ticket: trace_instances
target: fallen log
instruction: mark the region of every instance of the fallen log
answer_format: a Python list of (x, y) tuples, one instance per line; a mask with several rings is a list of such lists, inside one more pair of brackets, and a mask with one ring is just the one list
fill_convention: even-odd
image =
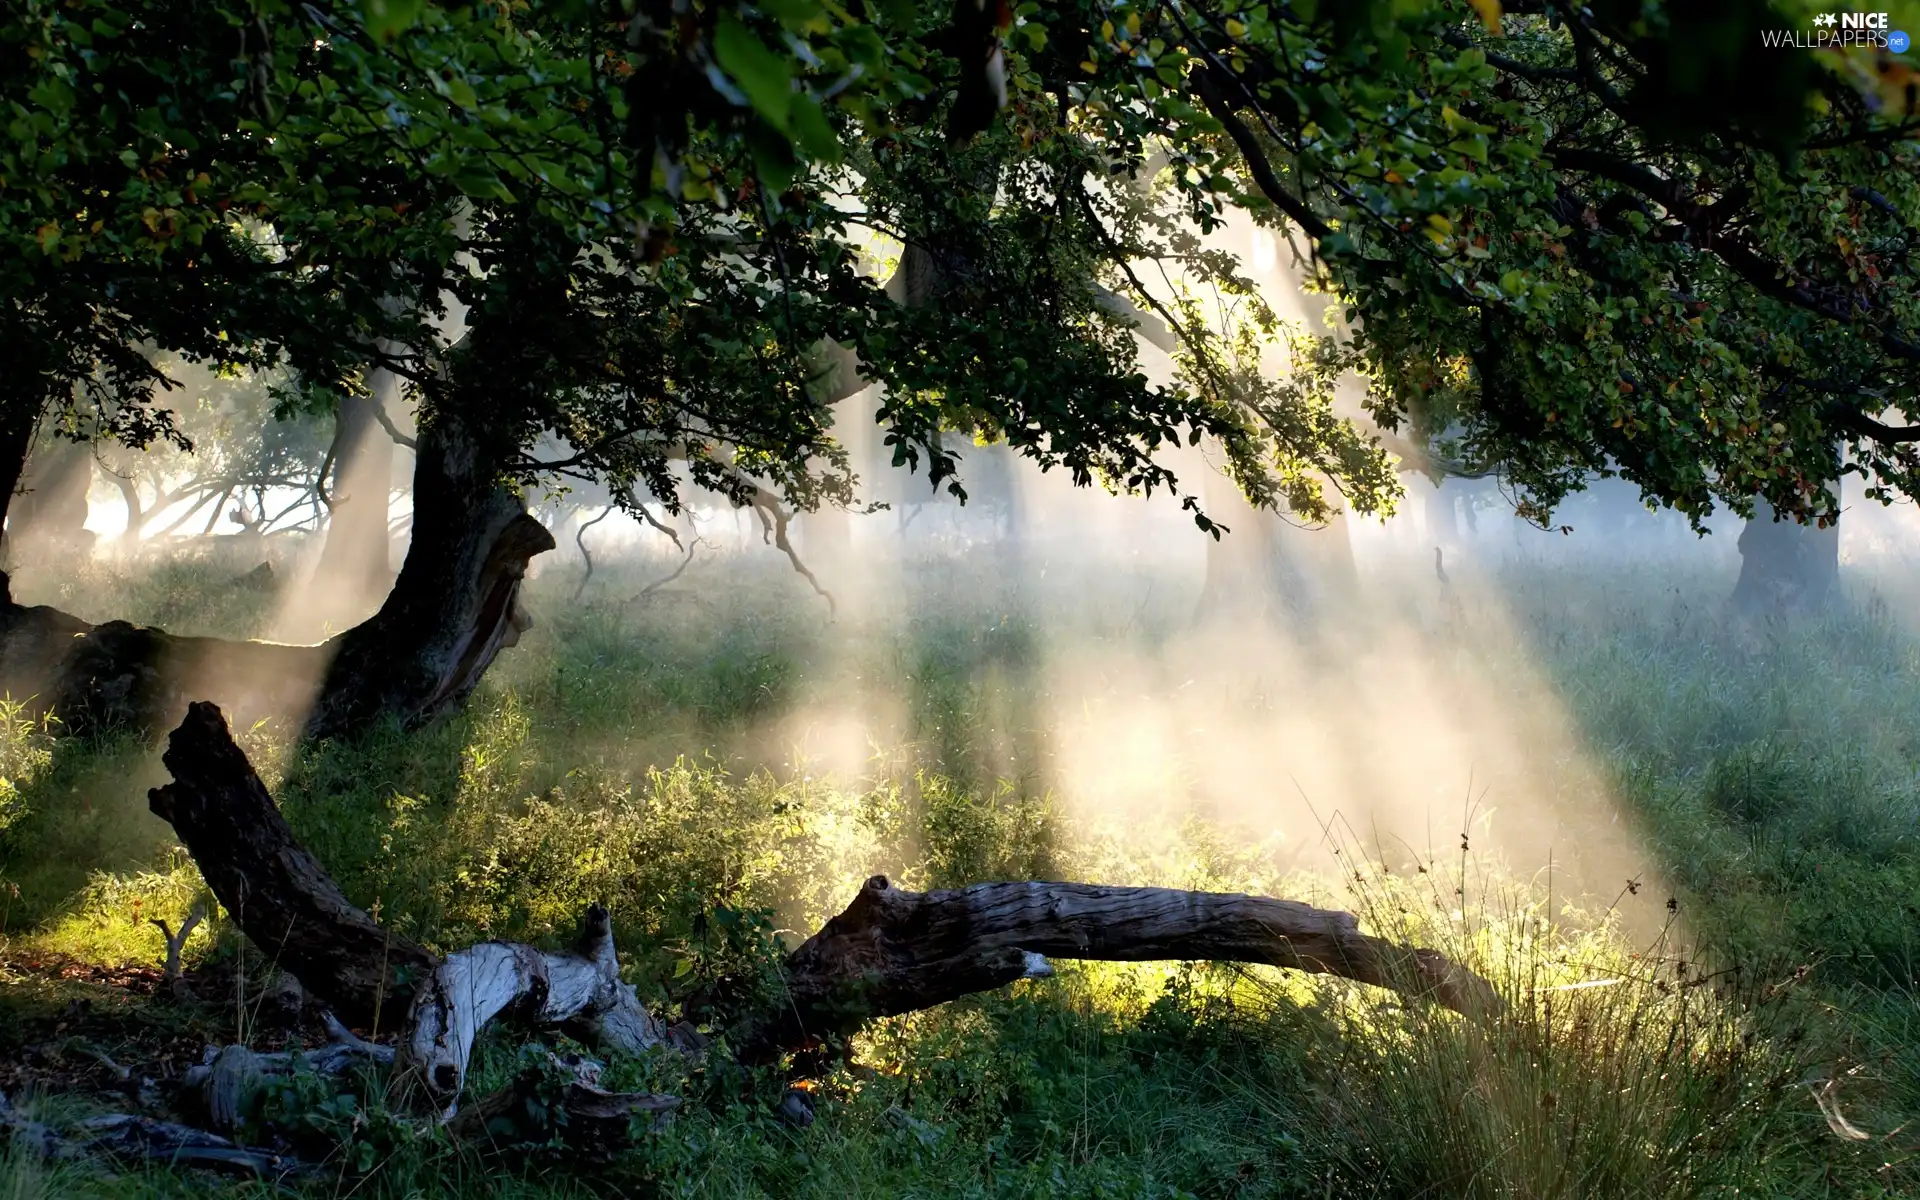
[(405, 1012), (412, 980), (429, 974), (439, 961), (425, 949), (383, 927), (345, 898), (327, 872), (297, 840), (241, 749), (233, 741), (220, 709), (208, 702), (195, 702), (170, 737), (163, 761), (175, 782), (149, 792), (150, 810), (171, 824), (193, 857), (212, 892), (257, 947), (349, 1025), (376, 1027), (384, 1010), (390, 1018)]
[(179, 720), (192, 695), (219, 694), (231, 709), (260, 718), (305, 711), (325, 674), (332, 652), (325, 647), (182, 636), (118, 620), (96, 625), (49, 606), (22, 606), (13, 601), (9, 576), (0, 571), (0, 682), (14, 697), (32, 697), (35, 711), (54, 711), (67, 733), (86, 734), (114, 728), (158, 732)]
[(926, 1009), (958, 997), (1053, 973), (1048, 958), (1135, 962), (1160, 960), (1245, 962), (1329, 974), (1399, 991), (1474, 1016), (1494, 1015), (1504, 1004), (1486, 981), (1433, 950), (1404, 946), (1362, 933), (1354, 914), (1253, 895), (1047, 882), (984, 883), (953, 890), (922, 893), (894, 888), (885, 876), (873, 876), (846, 909), (788, 957), (783, 973), (789, 1002), (771, 1014), (771, 1023), (734, 1035), (744, 1055), (759, 1057), (821, 1037), (850, 1033), (867, 1019)]
[(666, 1031), (619, 978), (609, 915), (597, 905), (586, 915), (585, 936), (577, 952), (552, 952), (517, 943), (485, 942), (441, 958), (384, 928), (346, 898), (322, 866), (300, 845), (213, 703), (195, 702), (171, 736), (163, 760), (175, 782), (149, 792), (150, 809), (172, 825), (196, 861), (210, 889), (256, 946), (347, 1024), (376, 1027), (383, 1013), (403, 1016), (396, 1065), (420, 1078), (437, 1103), (450, 1112), (465, 1082), (468, 1059), (479, 1030), (503, 1014), (539, 1028), (560, 1028), (589, 1043), (636, 1054), (668, 1040)]
[[(932, 1007), (964, 995), (1051, 973), (1048, 957), (1117, 961), (1204, 960), (1247, 962), (1328, 974), (1391, 989), (1477, 1017), (1498, 1013), (1504, 1004), (1486, 981), (1437, 952), (1363, 934), (1353, 914), (1249, 895), (1043, 882), (986, 883), (949, 891), (910, 893), (874, 875), (846, 909), (785, 959), (783, 994), (757, 1006), (714, 1003), (741, 1058), (762, 1061), (852, 1030), (865, 1020)], [(213, 705), (197, 702), (172, 737), (164, 760), (177, 782), (150, 794), (153, 811), (174, 823), (214, 892), (257, 946), (337, 1012), (362, 1020), (404, 997), (407, 1006), (395, 1063), (417, 1076), (446, 1116), (452, 1116), (478, 1031), (502, 1015), (542, 1028), (564, 1028), (586, 1042), (628, 1052), (686, 1043), (665, 1029), (619, 978), (609, 914), (597, 904), (587, 912), (583, 943), (571, 953), (512, 943), (486, 942), (441, 958), (388, 932), (347, 901), (325, 871), (297, 842)]]

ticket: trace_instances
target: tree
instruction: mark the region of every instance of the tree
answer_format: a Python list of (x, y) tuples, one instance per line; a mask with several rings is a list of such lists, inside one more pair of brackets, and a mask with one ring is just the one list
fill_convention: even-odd
[(8, 557), (46, 552), (83, 553), (90, 547), (92, 535), (84, 529), (88, 514), (87, 496), (93, 480), (93, 458), (88, 445), (46, 435), (30, 455), (20, 481), (19, 499), (9, 509), (6, 543)]
[(390, 406), (399, 394), (398, 380), (388, 371), (374, 371), (366, 392), (339, 397), (333, 441), (328, 451), (334, 468), (331, 494), (326, 497), (328, 512), (326, 539), (315, 573), (325, 586), (353, 600), (384, 595), (392, 583), (390, 509), (396, 440), (384, 425), (391, 424)]
[[(1913, 491), (1916, 349), (1912, 233), (1920, 209), (1910, 69), (1882, 50), (1818, 56), (1766, 48), (1759, 30), (1783, 21), (1761, 5), (1721, 5), (1713, 35), (1682, 9), (1544, 4), (1508, 17), (1432, 4), (1387, 22), (1377, 11), (1317, 21), (1295, 8), (1193, 11), (1146, 5), (1126, 21), (1074, 31), (1114, 122), (1137, 121), (1137, 104), (1171, 57), (1186, 98), (1204, 104), (1227, 139), (1175, 141), (1195, 204), (1239, 202), (1312, 240), (1324, 283), (1349, 318), (1351, 363), (1371, 379), (1371, 416), (1471, 471), (1498, 471), (1518, 492), (1522, 513), (1544, 525), (1559, 500), (1593, 476), (1619, 473), (1700, 523), (1716, 503), (1829, 526), (1839, 513), (1833, 484), (1843, 472), (1863, 475), (1873, 499)], [(1189, 121), (1169, 100), (1158, 115), (1163, 134)]]
[[(376, 368), (403, 378), (421, 417), (414, 546), (383, 611), (340, 639), (312, 729), (337, 733), (389, 713), (420, 721), (464, 694), (521, 624), (513, 594), (527, 555), (544, 548), (515, 492), (542, 479), (585, 477), (677, 508), (679, 473), (744, 503), (769, 491), (800, 512), (855, 496), (819, 377), (823, 349), (857, 362), (852, 386), (874, 385), (891, 454), (953, 489), (956, 439), (999, 441), (1082, 484), (1179, 489), (1203, 530), (1218, 526), (1156, 454), (1174, 442), (1213, 438), (1250, 503), (1323, 519), (1330, 481), (1359, 512), (1389, 506), (1397, 490), (1382, 446), (1332, 411), (1330, 379), (1363, 372), (1373, 421), (1453, 468), (1503, 474), (1535, 520), (1595, 472), (1618, 472), (1698, 520), (1717, 503), (1831, 520), (1828, 484), (1846, 464), (1883, 490), (1912, 490), (1911, 431), (1882, 419), (1912, 393), (1912, 277), (1903, 258), (1916, 200), (1910, 127), (1801, 53), (1702, 38), (1678, 10), (1544, 5), (1507, 16), (1440, 3), (1212, 10), (1158, 4), (1033, 6), (986, 30), (977, 8), (669, 7), (308, 5), (267, 19), (237, 67), (223, 38), (259, 14), (204, 0), (221, 38), (153, 16), (177, 61), (220, 83), (157, 138), (91, 88), (73, 89), (57, 138), (132, 196), (106, 210), (117, 241), (67, 240), (83, 184), (5, 214), (26, 265), (13, 274), (28, 311), (106, 322), (78, 361), (94, 374), (136, 338), (176, 339), (191, 352), (285, 361), (315, 407), (365, 391)], [(1232, 206), (1305, 236), (1342, 330), (1309, 342), (1291, 379), (1262, 372), (1259, 342), (1280, 332), (1231, 257), (1209, 251), (1201, 236)], [(251, 206), (245, 221), (181, 215), (211, 250), (130, 232), (164, 220), (134, 206), (154, 161), (205, 193)], [(40, 53), (37, 88), (110, 70), (177, 80), (121, 35), (105, 58)], [(1113, 297), (1160, 318), (1179, 340), (1181, 379), (1157, 388), (1140, 376), (1131, 319)], [(868, 229), (905, 246), (894, 297), (855, 268)], [(95, 38), (66, 7), (43, 6), (27, 28)], [(134, 298), (99, 318), (99, 281), (124, 277)], [(51, 211), (60, 255), (29, 259)], [(1766, 10), (1734, 2), (1730, 18), (1751, 33)], [(457, 341), (439, 327), (449, 306), (467, 314)], [(165, 410), (127, 405), (158, 430)]]

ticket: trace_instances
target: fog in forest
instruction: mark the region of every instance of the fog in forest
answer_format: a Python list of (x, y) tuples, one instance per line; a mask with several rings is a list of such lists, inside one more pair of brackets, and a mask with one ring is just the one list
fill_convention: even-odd
[[(911, 665), (876, 679), (866, 648), (930, 620), (1021, 630), (1021, 648), (980, 691), (990, 711), (974, 714), (995, 769), (1022, 789), (1051, 793), (1085, 836), (1172, 847), (1189, 817), (1214, 821), (1277, 862), (1323, 872), (1354, 849), (1406, 868), (1462, 853), (1602, 899), (1656, 873), (1556, 681), (1538, 663), (1541, 638), (1559, 636), (1610, 604), (1654, 597), (1716, 613), (1739, 570), (1740, 519), (1722, 512), (1701, 538), (1676, 514), (1646, 509), (1629, 483), (1601, 479), (1562, 506), (1550, 531), (1519, 521), (1499, 481), (1401, 475), (1406, 494), (1386, 519), (1342, 512), (1321, 528), (1250, 509), (1201, 446), (1166, 460), (1230, 533), (1213, 542), (1171, 496), (1118, 496), (1044, 472), (1000, 446), (965, 447), (960, 472), (966, 503), (887, 461), (865, 392), (838, 406), (835, 431), (851, 454), (863, 510), (793, 514), (785, 553), (761, 511), (691, 489), (679, 514), (652, 503), (645, 522), (613, 506), (602, 488), (532, 492), (528, 499), (559, 545), (533, 561), (527, 606), (536, 623), (560, 605), (685, 605), (750, 580), (817, 625), (829, 666), (794, 705), (742, 740), (741, 765), (856, 780), (910, 737)], [(324, 499), (284, 481), (169, 498), (196, 466), (184, 456), (159, 465), (101, 452), (86, 497), (87, 551), (97, 558), (154, 570), (175, 559), (213, 559), (237, 574), (268, 563), (276, 599), (255, 637), (317, 643), (375, 612), (407, 551), (410, 415), (391, 381), (375, 395), (388, 428), (365, 418)], [(1907, 571), (1915, 514), (1850, 497), (1838, 551), (1849, 588), (1872, 592), (1875, 576)], [(1228, 233), (1284, 318), (1310, 324), (1317, 314), (1269, 235), (1245, 227)], [(16, 593), (104, 620), (75, 576), (25, 542), (16, 548)], [(187, 632), (234, 634), (207, 615), (185, 610), (174, 619)], [(326, 534), (351, 510), (358, 525), (352, 555)], [(324, 446), (332, 431), (312, 418), (284, 437)], [(1142, 346), (1150, 375), (1172, 370), (1164, 352)], [(1543, 624), (1539, 604), (1580, 600)], [(208, 411), (245, 416), (229, 397)]]

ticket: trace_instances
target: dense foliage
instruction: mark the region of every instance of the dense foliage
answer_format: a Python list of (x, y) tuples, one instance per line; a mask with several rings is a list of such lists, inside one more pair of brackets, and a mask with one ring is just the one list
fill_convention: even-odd
[[(1710, 15), (1652, 4), (1263, 4), (1236, 8), (1098, 0), (1051, 6), (594, 3), (287, 5), (268, 0), (103, 5), (32, 0), (6, 31), (8, 136), (0, 153), (9, 342), (40, 348), (14, 386), (69, 413), (75, 428), (144, 439), (167, 428), (144, 344), (218, 362), (288, 362), (320, 406), (381, 364), (408, 377), (428, 418), (458, 416), (513, 477), (584, 475), (672, 499), (680, 463), (705, 484), (741, 495), (757, 478), (804, 506), (852, 495), (828, 402), (870, 381), (897, 457), (952, 472), (942, 434), (1004, 439), (1044, 463), (1131, 489), (1176, 486), (1156, 450), (1213, 436), (1252, 498), (1319, 516), (1329, 479), (1362, 511), (1391, 503), (1387, 456), (1331, 408), (1331, 383), (1350, 368), (1369, 378), (1371, 418), (1434, 468), (1502, 472), (1538, 520), (1594, 471), (1621, 471), (1654, 497), (1698, 516), (1720, 502), (1830, 520), (1833, 479), (1851, 469), (1887, 491), (1916, 491), (1915, 431), (1903, 425), (1919, 356), (1911, 241), (1920, 210), (1909, 66), (1883, 46), (1820, 52), (1762, 45), (1762, 29), (1802, 27), (1806, 17), (1730, 0)], [(1344, 321), (1285, 386), (1259, 370), (1259, 343), (1276, 332), (1237, 265), (1198, 238), (1235, 207), (1297, 235)], [(1179, 382), (1147, 383), (1128, 327), (1145, 310), (1181, 339)], [(890, 245), (902, 250), (894, 288), (870, 278)]]

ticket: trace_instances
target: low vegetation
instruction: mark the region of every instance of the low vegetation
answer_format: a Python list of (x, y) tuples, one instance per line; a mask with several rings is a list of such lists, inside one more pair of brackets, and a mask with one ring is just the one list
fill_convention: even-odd
[[(525, 1146), (503, 1159), (424, 1131), (378, 1083), (297, 1075), (270, 1088), (248, 1120), (252, 1140), (281, 1142), (320, 1169), (292, 1185), (319, 1195), (1023, 1196), (1124, 1197), (1906, 1195), (1920, 1184), (1908, 1120), (1920, 1110), (1920, 1034), (1911, 936), (1920, 895), (1920, 779), (1912, 768), (1920, 645), (1861, 582), (1843, 614), (1788, 629), (1725, 624), (1719, 576), (1534, 569), (1499, 580), (1519, 635), (1492, 647), (1467, 623), (1434, 631), (1460, 671), (1544, 670), (1657, 868), (1631, 891), (1573, 898), (1469, 845), (1406, 854), (1331, 827), (1306, 864), (1221, 814), (1189, 813), (1167, 837), (1131, 835), (1064, 801), (1049, 735), (1046, 647), (1064, 619), (1058, 596), (969, 558), (927, 566), (897, 624), (852, 615), (831, 626), (778, 564), (722, 559), (638, 603), (644, 568), (601, 568), (581, 605), (549, 604), (578, 580), (553, 568), (530, 599), (542, 622), (499, 664), (468, 711), (414, 735), (382, 734), (293, 754), (279, 729), (245, 730), (243, 740), (300, 835), (357, 900), (408, 936), (441, 948), (486, 938), (564, 941), (589, 902), (606, 902), (642, 998), (673, 1011), (707, 983), (763, 969), (772, 940), (817, 927), (875, 870), (918, 888), (1027, 876), (1243, 889), (1351, 906), (1376, 930), (1439, 946), (1492, 977), (1514, 1007), (1486, 1026), (1353, 985), (1253, 968), (1060, 964), (1058, 976), (868, 1026), (847, 1062), (814, 1072), (810, 1126), (781, 1117), (786, 1076), (676, 1058), (608, 1062), (607, 1086), (684, 1096), (675, 1118), (612, 1164), (583, 1165)], [(209, 1040), (273, 1049), (300, 1025), (275, 1010), (272, 964), (216, 919), (186, 944), (194, 1001), (159, 994), (160, 919), (175, 925), (203, 897), (197, 874), (144, 804), (164, 770), (138, 742), (58, 740), (11, 708), (0, 723), (0, 1029), (0, 1089), (53, 1128), (135, 1102), (139, 1075), (178, 1074)], [(149, 1168), (115, 1176), (15, 1153), (0, 1162), (0, 1196), (241, 1194), (262, 1186)], [(1187, 618), (1175, 591), (1077, 608), (1074, 635), (1119, 657), (1159, 645)], [(129, 617), (190, 611), (233, 573), (211, 565), (162, 577), (84, 580)], [(873, 701), (867, 762), (829, 770), (806, 754), (805, 715), (852, 696)], [(507, 1029), (484, 1038), (471, 1086), (482, 1092), (548, 1060)], [(265, 618), (265, 605), (230, 613), (229, 635)]]

